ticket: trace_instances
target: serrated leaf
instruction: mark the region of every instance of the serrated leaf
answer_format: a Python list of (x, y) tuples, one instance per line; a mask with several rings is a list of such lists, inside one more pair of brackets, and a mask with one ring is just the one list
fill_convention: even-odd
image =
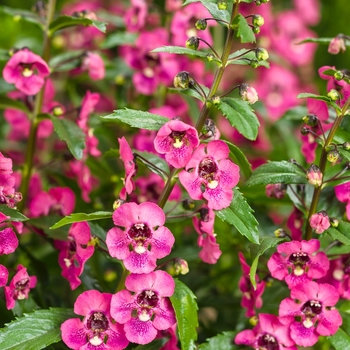
[(46, 348), (48, 345), (61, 341), (61, 334), (60, 327), (62, 323), (68, 319), (76, 316), (71, 309), (56, 308), (52, 308), (48, 310), (39, 310), (24, 316), (13, 321), (0, 330), (0, 338), (1, 350), (38, 350)]
[(285, 238), (266, 237), (262, 237), (259, 245), (253, 244), (250, 247), (251, 257), (252, 255), (253, 261), (250, 270), (250, 280), (255, 289), (256, 287), (256, 282), (255, 277), (257, 269), (260, 256), (261, 256), (269, 249), (276, 246), (279, 242), (285, 241)]
[[(219, 10), (217, 3), (217, 1), (214, 1), (202, 0), (200, 1), (213, 17), (214, 18), (220, 19), (225, 21), (229, 23), (230, 21), (230, 13), (226, 10)], [(218, 22), (218, 23), (227, 27), (227, 24), (220, 22)]]
[(163, 52), (175, 54), (185, 55), (185, 54), (193, 56), (201, 57), (205, 57), (209, 54), (206, 52), (204, 52), (191, 49), (185, 47), (175, 46), (163, 46), (150, 51), (154, 53), (159, 53)]
[(196, 329), (198, 326), (198, 320), (197, 313), (198, 307), (196, 301), (196, 297), (190, 289), (183, 283), (177, 279), (175, 279), (175, 291), (173, 295), (170, 299), (174, 308), (177, 321), (178, 331), (179, 336), (181, 344), (183, 349), (190, 350), (196, 350), (195, 342), (197, 339), (197, 333)]
[(254, 33), (252, 29), (249, 25), (245, 17), (240, 14), (238, 14), (234, 19), (232, 24), (234, 25), (232, 26), (236, 26), (235, 33), (235, 35), (238, 39), (240, 36), (241, 40), (241, 43), (249, 43), (256, 42), (256, 39)]
[(62, 219), (51, 227), (49, 228), (52, 229), (56, 229), (62, 226), (70, 224), (77, 222), (89, 221), (105, 219), (111, 219), (113, 213), (111, 212), (100, 211), (88, 214), (84, 213), (73, 213), (70, 215)]
[(231, 331), (232, 332), (224, 332), (206, 340), (206, 343), (201, 343), (198, 349), (201, 350), (233, 350), (238, 349), (234, 344), (234, 338), (236, 333)]
[(15, 209), (10, 208), (6, 205), (4, 204), (0, 204), (0, 212), (9, 217), (8, 221), (20, 222), (29, 220), (29, 218), (28, 218), (17, 210)]
[(250, 241), (254, 243), (259, 244), (258, 223), (253, 214), (253, 210), (246, 201), (246, 200), (236, 187), (234, 190), (233, 199), (229, 207), (216, 212), (216, 215), (222, 220), (227, 222), (232, 225), (243, 235)]
[(239, 99), (229, 98), (226, 97), (221, 99), (221, 102), (216, 106), (223, 114), (227, 118), (231, 125), (235, 127), (239, 133), (245, 137), (250, 140), (255, 140), (258, 134), (258, 129), (260, 125), (257, 117), (251, 108), (248, 102)]
[(251, 165), (243, 152), (236, 146), (230, 142), (224, 140), (224, 141), (228, 146), (230, 150), (230, 158), (238, 165), (239, 165), (241, 171), (243, 172), (244, 176), (248, 178), (252, 173)]
[(77, 124), (72, 121), (62, 118), (58, 118), (54, 116), (50, 116), (51, 120), (53, 123), (55, 132), (56, 132), (60, 139), (66, 142), (68, 147), (72, 154), (76, 159), (81, 160), (83, 156), (83, 151), (85, 147), (85, 134)]
[(128, 44), (130, 45), (135, 43), (136, 40), (138, 36), (136, 33), (124, 32), (115, 32), (111, 34), (110, 34), (100, 46), (100, 48), (105, 49), (113, 48), (117, 46)]
[(104, 33), (106, 32), (106, 27), (107, 23), (98, 21), (97, 20), (93, 20), (86, 18), (75, 17), (71, 16), (64, 15), (59, 17), (52, 22), (51, 22), (49, 27), (50, 35), (51, 35), (57, 31), (66, 28), (78, 25), (89, 26), (93, 26), (99, 30)]
[(350, 245), (350, 238), (346, 236), (342, 233), (336, 229), (331, 227), (324, 232), (327, 233), (335, 240), (337, 240), (342, 243), (346, 245)]
[(323, 101), (328, 103), (332, 101), (331, 100), (329, 97), (323, 95), (319, 95), (311, 93), (301, 93), (297, 95), (297, 98), (301, 99), (302, 98), (310, 98)]
[(25, 104), (20, 101), (9, 98), (5, 96), (0, 96), (0, 109), (5, 109), (7, 108), (14, 109), (22, 111), (26, 113), (29, 113), (29, 111)]
[(298, 166), (293, 163), (285, 161), (273, 161), (262, 165), (253, 171), (252, 175), (245, 184), (245, 186), (263, 185), (280, 183), (291, 184), (303, 184), (307, 183), (306, 175)]
[(169, 173), (169, 167), (167, 162), (163, 159), (153, 153), (136, 151), (136, 155), (140, 155), (142, 157), (137, 157), (137, 159), (143, 163), (146, 167), (154, 173), (162, 177), (163, 180), (167, 180), (167, 176)]
[(109, 121), (120, 121), (126, 123), (132, 127), (149, 130), (158, 130), (167, 122), (169, 122), (169, 119), (165, 117), (147, 112), (136, 110), (129, 109), (125, 108), (125, 109), (116, 110), (111, 114), (106, 116), (102, 116), (103, 119)]

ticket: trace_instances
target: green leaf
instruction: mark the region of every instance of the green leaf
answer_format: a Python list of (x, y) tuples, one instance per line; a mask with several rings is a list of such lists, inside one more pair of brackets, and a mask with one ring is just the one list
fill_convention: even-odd
[(259, 244), (258, 223), (253, 214), (253, 210), (246, 201), (246, 200), (236, 187), (234, 190), (233, 199), (229, 207), (216, 212), (217, 216), (223, 221), (225, 221), (232, 225), (243, 235), (249, 240), (254, 243)]
[(231, 331), (229, 332), (224, 332), (206, 340), (206, 343), (201, 343), (198, 349), (201, 350), (233, 350), (238, 349), (234, 344), (234, 338), (236, 333)]
[(333, 142), (339, 143), (350, 142), (350, 133), (349, 133), (342, 128), (338, 127), (335, 135), (333, 139)]
[(255, 53), (256, 52), (245, 49), (241, 49), (229, 55), (227, 65), (235, 64), (240, 65), (250, 65), (251, 61), (254, 60), (254, 61), (257, 65), (257, 67), (262, 66), (269, 68), (269, 63), (265, 60), (257, 61)]
[(235, 34), (237, 38), (241, 37), (241, 43), (249, 43), (256, 42), (256, 39), (254, 33), (252, 29), (249, 25), (245, 17), (240, 14), (238, 14), (234, 19), (232, 24), (235, 26)]
[(302, 98), (310, 98), (323, 101), (328, 103), (332, 101), (331, 100), (329, 97), (323, 95), (319, 95), (311, 93), (301, 93), (297, 95), (297, 98), (301, 99)]
[(89, 221), (105, 219), (111, 219), (113, 213), (111, 212), (100, 211), (88, 214), (84, 213), (73, 213), (70, 215), (62, 219), (51, 227), (49, 228), (52, 229), (56, 229), (62, 226), (70, 224), (77, 222)]
[(336, 229), (331, 227), (324, 231), (329, 234), (334, 240), (337, 240), (342, 243), (346, 245), (350, 245), (350, 237), (345, 236), (345, 235)]
[(125, 109), (116, 110), (111, 114), (106, 116), (102, 116), (103, 119), (109, 121), (120, 121), (125, 123), (133, 127), (150, 130), (159, 130), (165, 123), (169, 122), (169, 119), (165, 117), (147, 112), (136, 110), (129, 109), (125, 108)]
[(105, 49), (113, 48), (117, 46), (128, 44), (134, 44), (138, 36), (136, 33), (122, 32), (115, 32), (111, 34), (110, 34), (100, 46), (100, 48)]
[(10, 208), (6, 205), (4, 204), (0, 204), (0, 212), (9, 217), (8, 221), (20, 222), (29, 220), (29, 218), (28, 218), (17, 210), (15, 209)]
[(70, 51), (57, 55), (50, 59), (49, 64), (51, 71), (59, 72), (64, 71), (70, 70), (81, 65), (81, 60), (83, 56), (84, 52), (81, 50), (77, 50), (79, 51)]
[(25, 21), (33, 23), (40, 27), (43, 31), (44, 27), (44, 23), (43, 25), (41, 18), (38, 15), (33, 12), (21, 9), (13, 8), (5, 6), (0, 6), (0, 12), (12, 16), (14, 21), (18, 21), (22, 19)]
[(258, 129), (260, 125), (257, 117), (250, 106), (248, 102), (239, 99), (229, 98), (226, 97), (221, 99), (221, 102), (217, 106), (230, 123), (230, 124), (236, 128), (238, 132), (248, 139), (251, 140), (256, 140), (258, 133)]
[(265, 252), (267, 250), (271, 248), (276, 246), (279, 243), (286, 240), (285, 238), (266, 237), (262, 237), (259, 245), (253, 243), (250, 247), (251, 257), (252, 255), (253, 261), (250, 270), (250, 280), (255, 289), (256, 287), (256, 282), (255, 278), (259, 260), (260, 256), (262, 256)]
[(273, 161), (262, 165), (253, 171), (252, 176), (248, 180), (245, 185), (246, 186), (263, 185), (280, 183), (291, 184), (303, 184), (307, 183), (306, 174), (295, 164), (290, 162), (284, 161)]
[[(229, 23), (230, 21), (230, 13), (226, 10), (219, 10), (218, 8), (217, 1), (200, 0), (202, 1), (200, 1), (213, 17), (214, 18), (220, 19), (225, 21)], [(218, 22), (218, 23), (227, 27), (227, 24), (220, 22)]]
[(104, 33), (106, 32), (106, 27), (107, 23), (89, 19), (87, 18), (83, 18), (64, 15), (59, 17), (52, 22), (51, 22), (49, 27), (50, 35), (51, 35), (57, 31), (65, 28), (78, 25), (89, 26), (93, 26), (99, 30)]
[(47, 216), (43, 216), (39, 218), (35, 218), (30, 220), (30, 224), (34, 226), (35, 227), (42, 229), (50, 238), (60, 240), (67, 240), (68, 236), (68, 227), (63, 227), (53, 231), (49, 228), (59, 221), (62, 217), (58, 215), (49, 215)]
[(343, 350), (347, 349), (350, 343), (350, 315), (349, 313), (340, 311), (343, 323), (342, 324), (335, 335), (328, 337), (327, 337), (330, 341), (336, 350)]
[(29, 111), (25, 104), (20, 101), (9, 98), (5, 96), (0, 96), (0, 109), (4, 109), (9, 108), (18, 110), (22, 111), (26, 113), (29, 113)]
[(48, 310), (39, 310), (29, 314), (25, 314), (24, 317), (18, 318), (0, 330), (0, 338), (1, 350), (39, 350), (45, 348), (51, 344), (59, 342), (61, 339), (61, 334), (60, 327), (62, 323), (68, 319), (76, 316), (71, 309), (55, 308), (51, 308)]
[(228, 146), (230, 150), (231, 159), (238, 165), (239, 165), (241, 171), (243, 172), (244, 176), (248, 178), (252, 173), (251, 165), (243, 152), (236, 146), (230, 142), (224, 140), (224, 141)]
[(65, 119), (56, 117), (51, 115), (51, 119), (53, 123), (55, 132), (56, 132), (60, 139), (66, 142), (68, 147), (72, 154), (76, 159), (81, 160), (83, 156), (83, 151), (85, 147), (85, 134), (77, 124), (72, 121)]
[[(205, 100), (202, 95), (201, 95), (194, 89), (190, 89), (172, 88), (168, 88), (168, 91), (171, 93), (181, 93), (185, 95), (193, 97), (203, 102), (205, 102)], [(202, 87), (204, 86), (202, 85), (201, 85)]]
[(164, 52), (168, 53), (184, 55), (185, 54), (200, 57), (205, 57), (209, 54), (206, 52), (199, 51), (184, 47), (176, 46), (163, 46), (150, 51), (156, 53)]
[[(311, 43), (313, 43), (329, 45), (332, 39), (335, 39), (333, 38), (306, 38), (296, 44)], [(350, 42), (348, 40), (344, 40), (345, 44), (345, 45), (350, 47)]]
[(182, 349), (191, 350), (196, 350), (195, 342), (197, 339), (197, 333), (196, 329), (198, 325), (198, 320), (197, 313), (198, 307), (196, 301), (196, 297), (190, 289), (183, 283), (177, 279), (175, 279), (175, 291), (173, 295), (170, 299), (174, 308), (177, 321), (178, 331), (179, 336), (182, 347)]
[(143, 158), (138, 157), (136, 158), (140, 161), (150, 170), (164, 179), (162, 180), (167, 180), (167, 176), (169, 173), (169, 167), (167, 162), (166, 161), (155, 154), (148, 152), (144, 152), (136, 151), (136, 155), (139, 155)]

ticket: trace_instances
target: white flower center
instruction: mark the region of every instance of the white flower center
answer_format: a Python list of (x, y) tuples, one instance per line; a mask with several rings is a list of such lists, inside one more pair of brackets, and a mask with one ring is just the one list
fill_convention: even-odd
[(103, 342), (103, 341), (99, 336), (95, 336), (88, 341), (94, 346), (98, 346), (102, 344)]
[(208, 187), (211, 189), (215, 189), (218, 185), (218, 181), (216, 180), (212, 180), (214, 181), (210, 181), (208, 184)]
[(138, 244), (134, 249), (135, 252), (139, 254), (143, 254), (146, 250), (146, 248), (142, 245), (144, 244)]

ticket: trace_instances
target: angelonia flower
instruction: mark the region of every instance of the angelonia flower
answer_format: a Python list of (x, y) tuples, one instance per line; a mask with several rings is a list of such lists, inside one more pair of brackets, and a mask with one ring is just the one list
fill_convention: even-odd
[(175, 168), (181, 168), (186, 166), (192, 155), (193, 151), (199, 144), (199, 140), (197, 130), (193, 127), (179, 120), (174, 119), (164, 124), (159, 130), (154, 140), (154, 145), (155, 149), (158, 153), (165, 154), (166, 161)]
[[(165, 215), (163, 211), (156, 203), (144, 202), (140, 204), (132, 203), (125, 203), (115, 210), (113, 214), (113, 221), (116, 226), (107, 232), (106, 243), (111, 256), (123, 261), (125, 268), (133, 273), (148, 273), (152, 271), (156, 268), (156, 260), (167, 256), (171, 250), (175, 240), (169, 229), (163, 226), (165, 222)], [(120, 227), (124, 227), (123, 231)]]
[(346, 50), (345, 40), (344, 40), (343, 36), (339, 35), (335, 37), (334, 37), (329, 44), (328, 49), (328, 53), (336, 55), (337, 54), (341, 52), (342, 53), (344, 53)]
[(8, 277), (9, 273), (6, 267), (0, 264), (0, 287), (2, 287), (6, 285), (8, 280)]
[(61, 326), (62, 341), (71, 349), (102, 350), (120, 350), (126, 348), (129, 343), (125, 336), (123, 326), (113, 320), (110, 314), (110, 306), (112, 294), (108, 293), (101, 293), (96, 290), (88, 290), (79, 295), (74, 305), (74, 312), (78, 315), (85, 316), (83, 320), (76, 318), (66, 320)]
[(284, 183), (279, 183), (275, 184), (270, 184), (266, 185), (265, 190), (266, 195), (271, 198), (282, 199), (286, 193), (287, 187)]
[(340, 202), (346, 203), (346, 215), (349, 220), (350, 218), (350, 182), (345, 182), (345, 183), (335, 186), (334, 189), (336, 197)]
[(290, 330), (290, 335), (297, 345), (305, 347), (312, 346), (317, 343), (319, 335), (326, 336), (330, 336), (335, 334), (342, 323), (342, 319), (339, 313), (334, 307), (339, 300), (339, 294), (333, 285), (326, 284), (319, 284), (313, 281), (307, 281), (292, 288), (290, 297), (283, 300), (280, 305), (279, 312), (280, 319), (283, 324), (289, 324)]
[(288, 325), (282, 324), (277, 316), (269, 314), (258, 314), (259, 323), (251, 330), (244, 330), (238, 333), (235, 338), (235, 343), (239, 345), (242, 344), (249, 346), (257, 350), (298, 350), (294, 342), (289, 335), (289, 329)]
[(330, 227), (330, 221), (329, 217), (326, 212), (322, 210), (322, 211), (319, 212), (314, 214), (310, 217), (310, 226), (314, 229), (317, 234), (321, 234), (322, 233)]
[(209, 209), (219, 210), (227, 207), (230, 205), (233, 195), (232, 187), (236, 186), (239, 180), (239, 167), (228, 159), (229, 153), (229, 149), (225, 142), (217, 139), (206, 144), (202, 144), (196, 148), (190, 160), (187, 164), (184, 170), (180, 171), (179, 178), (181, 183), (188, 192), (191, 198), (197, 200), (205, 199)]
[(31, 289), (35, 288), (37, 281), (37, 276), (29, 276), (27, 272), (27, 268), (21, 265), (18, 265), (17, 272), (12, 279), (9, 286), (5, 286), (4, 289), (6, 301), (6, 306), (9, 310), (15, 308), (15, 300), (20, 300), (27, 299), (29, 294), (30, 290)]
[(291, 288), (310, 279), (318, 279), (325, 276), (329, 268), (329, 260), (327, 256), (324, 252), (315, 253), (320, 249), (320, 241), (316, 239), (312, 239), (308, 241), (302, 240), (301, 242), (297, 241), (293, 241), (280, 244), (277, 248), (277, 252), (272, 255), (268, 261), (267, 265), (270, 272), (273, 277), (279, 280), (285, 280), (289, 287)]
[(126, 278), (125, 285), (128, 290), (123, 290), (112, 296), (111, 305), (111, 316), (119, 323), (124, 324), (124, 329), (127, 339), (131, 342), (139, 344), (146, 344), (155, 339), (159, 330), (165, 330), (176, 324), (175, 313), (169, 298), (173, 295), (175, 286), (173, 278), (167, 273), (160, 270), (144, 274), (131, 274)]
[(100, 55), (97, 54), (92, 52), (87, 52), (82, 61), (82, 67), (81, 65), (82, 70), (86, 70), (88, 73), (89, 77), (93, 80), (99, 80), (104, 79), (105, 75), (105, 67), (104, 62)]
[(6, 64), (3, 71), (3, 77), (5, 81), (11, 84), (14, 84), (17, 89), (27, 95), (34, 95), (38, 93), (45, 83), (45, 79), (50, 73), (49, 65), (39, 56), (30, 51), (28, 48), (26, 48), (16, 51)]

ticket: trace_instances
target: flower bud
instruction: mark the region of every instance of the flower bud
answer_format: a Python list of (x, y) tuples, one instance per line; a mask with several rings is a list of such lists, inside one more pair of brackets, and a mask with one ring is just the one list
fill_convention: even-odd
[(184, 275), (188, 273), (189, 271), (189, 269), (187, 261), (183, 259), (179, 258), (176, 258), (174, 264), (175, 274), (177, 275), (181, 274)]
[(262, 48), (258, 48), (255, 50), (255, 54), (258, 61), (260, 61), (267, 60), (269, 57), (268, 51), (266, 49)]
[(261, 0), (261, 3), (264, 4), (268, 3), (270, 0)]
[(339, 158), (340, 157), (340, 153), (335, 149), (331, 150), (327, 153), (327, 160), (332, 163), (335, 163)]
[(250, 65), (252, 68), (256, 68), (259, 67), (259, 61), (257, 60), (251, 60)]
[(275, 237), (278, 238), (283, 238), (287, 237), (287, 234), (285, 230), (281, 228), (280, 228), (274, 231), (274, 233)]
[(184, 89), (188, 89), (193, 82), (194, 82), (193, 79), (189, 73), (185, 71), (182, 71), (176, 75), (173, 82), (175, 87), (178, 88)]
[(335, 228), (338, 227), (339, 224), (339, 220), (336, 218), (330, 218), (330, 225)]
[(279, 183), (275, 184), (270, 184), (266, 185), (265, 190), (267, 197), (271, 198), (282, 199), (286, 193), (287, 187), (284, 183)]
[(194, 50), (197, 50), (199, 46), (199, 38), (194, 36), (190, 37), (186, 42), (186, 47)]
[(317, 187), (321, 186), (322, 184), (323, 175), (320, 169), (316, 165), (312, 164), (311, 165), (307, 171), (306, 176), (309, 183)]
[(338, 91), (334, 89), (332, 89), (328, 92), (327, 96), (333, 101), (336, 101), (340, 99), (340, 95)]
[(182, 205), (185, 210), (193, 210), (195, 208), (195, 204), (194, 200), (190, 199), (191, 198), (187, 198), (182, 201)]
[(314, 127), (318, 124), (318, 120), (319, 120), (317, 116), (314, 114), (309, 114), (302, 118), (303, 122), (309, 126)]
[(255, 3), (258, 7), (259, 6), (262, 4), (261, 0), (256, 0)]
[(218, 134), (220, 135), (219, 131), (216, 126), (213, 120), (209, 119), (206, 119), (206, 120), (203, 127), (201, 131), (201, 138), (202, 138), (209, 141), (209, 140), (213, 140), (218, 139)]
[(217, 5), (218, 9), (221, 10), (226, 10), (228, 6), (227, 3), (227, 1), (223, 0), (218, 0)]
[(261, 15), (257, 14), (255, 15), (253, 15), (252, 22), (253, 26), (256, 27), (262, 27), (260, 26), (264, 25), (264, 19)]
[(113, 210), (115, 210), (121, 206), (124, 202), (123, 200), (119, 199), (117, 200), (115, 200), (113, 204)]
[(322, 233), (330, 227), (330, 221), (327, 213), (324, 210), (312, 215), (310, 219), (310, 226), (314, 229), (317, 234), (321, 234)]
[(257, 325), (259, 320), (257, 316), (253, 316), (249, 319), (249, 323), (253, 326), (256, 326)]
[(207, 27), (207, 21), (205, 19), (201, 19), (199, 20), (195, 23), (195, 26), (198, 31), (199, 30), (205, 30)]
[(60, 106), (55, 106), (52, 110), (53, 115), (56, 116), (62, 116), (64, 112), (62, 107)]
[(260, 32), (261, 31), (259, 26), (254, 26), (252, 29), (254, 34), (259, 34)]
[(345, 150), (349, 151), (350, 149), (350, 142), (344, 142), (343, 145), (342, 145)]
[(221, 101), (220, 97), (218, 96), (214, 96), (212, 99), (212, 103), (216, 106), (220, 105)]
[(344, 75), (345, 74), (341, 71), (336, 71), (334, 74), (334, 78), (339, 81), (343, 79)]
[(328, 47), (328, 52), (331, 54), (335, 54), (333, 55), (340, 53), (340, 52), (343, 53), (347, 50), (346, 49), (345, 41), (342, 35), (339, 35), (332, 39)]
[(300, 131), (303, 136), (305, 136), (309, 134), (310, 133), (310, 129), (304, 126), (304, 127), (301, 128)]
[(253, 104), (258, 101), (258, 95), (257, 91), (253, 87), (248, 84), (244, 83), (242, 83), (239, 88), (239, 94), (242, 100), (246, 101), (250, 104)]

